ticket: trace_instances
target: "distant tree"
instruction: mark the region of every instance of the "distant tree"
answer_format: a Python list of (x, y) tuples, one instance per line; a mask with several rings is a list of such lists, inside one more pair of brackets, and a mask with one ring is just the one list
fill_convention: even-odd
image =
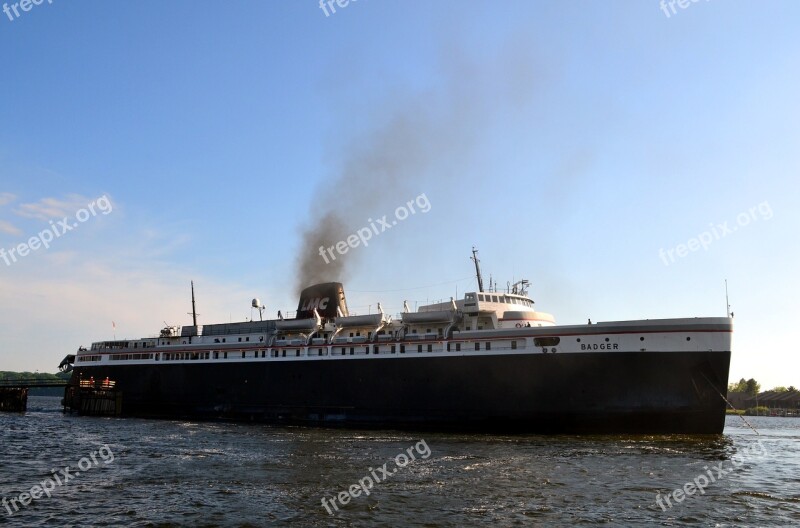
[(728, 384), (728, 392), (744, 392), (747, 388), (747, 381), (743, 378), (738, 381), (739, 382)]
[(788, 390), (786, 387), (782, 386), (779, 386), (772, 389), (773, 392), (780, 392), (778, 393), (784, 392), (788, 392)]
[(728, 391), (731, 392), (747, 392), (747, 382), (743, 377), (737, 383), (733, 383), (729, 384)]
[[(29, 380), (54, 381), (68, 381), (71, 377), (71, 372), (65, 373), (60, 372), (55, 374), (43, 373), (0, 371), (0, 380), (8, 381)], [(32, 387), (29, 393), (30, 396), (64, 396), (64, 389), (59, 387)]]
[(789, 386), (787, 390), (787, 391), (792, 392), (797, 392), (797, 389), (793, 386)]
[(56, 374), (44, 373), (0, 371), (0, 380), (30, 380), (34, 379), (39, 380), (51, 380), (68, 379), (72, 375), (69, 373), (58, 373)]
[(761, 387), (759, 383), (755, 379), (751, 378), (745, 382), (746, 388), (744, 392), (752, 396), (757, 395), (760, 391)]

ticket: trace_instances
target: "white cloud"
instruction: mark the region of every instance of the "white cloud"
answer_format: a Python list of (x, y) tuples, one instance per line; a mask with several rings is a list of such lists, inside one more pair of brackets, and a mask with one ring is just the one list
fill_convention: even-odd
[(0, 233), (3, 233), (16, 236), (21, 235), (22, 231), (15, 226), (10, 223), (6, 221), (0, 220)]
[(68, 216), (73, 216), (78, 210), (86, 207), (94, 199), (75, 194), (69, 194), (64, 199), (50, 198), (43, 198), (37, 202), (20, 204), (14, 211), (18, 216), (43, 220), (59, 219)]
[[(7, 322), (0, 334), (0, 362), (5, 370), (54, 372), (61, 359), (81, 345), (88, 346), (91, 342), (111, 338), (114, 334), (111, 322), (116, 321), (116, 337), (122, 339), (158, 335), (164, 321), (172, 325), (191, 324), (190, 280), (195, 280), (200, 323), (226, 322), (250, 317), (250, 300), (257, 295), (233, 282), (198, 273), (176, 256), (190, 244), (185, 228), (161, 223), (157, 232), (132, 219), (123, 223), (110, 223), (103, 237), (84, 239), (81, 244), (64, 243), (40, 250), (8, 266), (0, 258), (0, 319)], [(22, 216), (47, 219), (73, 215), (92, 201), (76, 195), (60, 200), (49, 198), (20, 206), (18, 213)], [(9, 224), (4, 229), (15, 228)]]
[(3, 206), (8, 204), (16, 200), (16, 195), (7, 192), (4, 192), (0, 193), (0, 206)]
[[(195, 281), (200, 324), (241, 320), (249, 314), (250, 299), (255, 296), (253, 292), (190, 271), (179, 265), (145, 261), (133, 267), (124, 258), (110, 257), (107, 261), (96, 258), (87, 261), (81, 254), (51, 251), (23, 265), (6, 267), (0, 259), (0, 318), (14, 323), (7, 326), (0, 337), (0, 362), (6, 370), (55, 372), (61, 359), (81, 346), (89, 346), (92, 342), (116, 337), (124, 339), (158, 335), (164, 321), (172, 325), (191, 325), (190, 279)], [(116, 331), (112, 327), (112, 321), (116, 321)]]

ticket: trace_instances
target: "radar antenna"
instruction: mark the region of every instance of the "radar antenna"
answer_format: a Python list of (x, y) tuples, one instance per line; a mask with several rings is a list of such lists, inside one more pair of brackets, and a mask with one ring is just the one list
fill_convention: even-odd
[(254, 308), (258, 310), (259, 311), (260, 321), (263, 321), (263, 313), (266, 307), (261, 303), (260, 299), (256, 298), (253, 298), (251, 304), (251, 321), (252, 319), (252, 308)]
[(511, 293), (514, 294), (523, 296), (527, 295), (527, 289), (530, 283), (527, 279), (523, 279), (516, 282), (511, 286)]

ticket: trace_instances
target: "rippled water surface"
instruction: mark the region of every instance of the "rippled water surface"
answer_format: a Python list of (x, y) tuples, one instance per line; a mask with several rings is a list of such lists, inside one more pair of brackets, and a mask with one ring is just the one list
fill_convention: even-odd
[[(0, 513), (0, 524), (12, 526), (491, 526), (800, 526), (800, 418), (748, 418), (760, 436), (737, 417), (728, 417), (724, 436), (712, 438), (677, 436), (595, 437), (498, 436), (310, 429), (241, 424), (79, 417), (61, 414), (58, 398), (31, 397), (27, 414), (0, 414), (0, 492), (6, 501)], [(322, 506), (322, 498), (332, 499), (373, 474), (376, 481), (367, 496), (362, 492), (337, 509)], [(63, 484), (25, 506), (8, 502), (49, 478), (54, 470)], [(65, 467), (69, 466), (70, 481), (63, 483)], [(679, 487), (690, 495), (673, 497)], [(385, 465), (390, 477), (378, 470)]]

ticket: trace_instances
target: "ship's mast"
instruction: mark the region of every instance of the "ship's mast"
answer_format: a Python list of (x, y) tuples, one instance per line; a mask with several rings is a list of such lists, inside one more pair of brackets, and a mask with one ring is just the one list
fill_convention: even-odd
[(726, 317), (730, 318), (732, 315), (731, 313), (729, 299), (728, 294), (727, 279), (725, 279), (725, 283), (726, 303)]
[(195, 295), (194, 290), (193, 281), (191, 281), (192, 303), (193, 324), (196, 328), (197, 326), (197, 318), (195, 302)]
[(470, 259), (474, 261), (475, 265), (478, 284), (479, 292), (484, 292), (482, 277), (480, 269), (480, 262), (477, 256), (478, 251), (473, 245), (472, 251), (473, 255)]

